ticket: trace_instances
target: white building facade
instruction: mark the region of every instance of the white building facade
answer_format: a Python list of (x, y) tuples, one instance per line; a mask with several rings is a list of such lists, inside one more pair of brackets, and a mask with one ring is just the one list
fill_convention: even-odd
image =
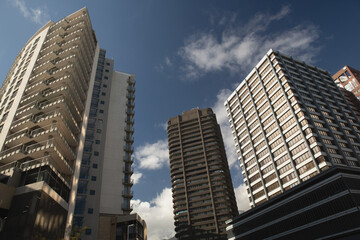
[[(105, 58), (105, 52), (99, 48), (91, 23), (87, 9), (84, 8), (55, 23), (50, 21), (31, 38), (17, 56), (0, 90), (0, 185), (13, 190), (1, 192), (0, 202), (4, 199), (12, 204), (0, 205), (1, 221), (0, 237), (14, 238), (57, 237), (69, 236), (77, 231), (73, 226), (73, 221), (83, 217), (82, 222), (90, 225), (85, 233), (93, 238), (97, 232), (98, 220), (101, 213), (128, 214), (131, 210), (129, 203), (131, 198), (131, 163), (134, 104), (134, 76), (113, 71), (113, 61)], [(116, 180), (104, 178), (111, 171)], [(106, 184), (112, 184), (113, 190), (110, 194)], [(101, 207), (101, 201), (106, 205), (109, 209)], [(79, 211), (85, 197), (85, 205)]]
[(323, 70), (292, 58), (278, 52), (270, 50), (229, 97), (225, 103), (248, 195), (250, 206), (254, 207), (262, 203), (329, 168), (334, 165), (339, 165), (359, 167), (360, 141), (360, 123), (357, 117), (359, 113), (349, 105), (344, 96), (333, 81), (329, 72)]

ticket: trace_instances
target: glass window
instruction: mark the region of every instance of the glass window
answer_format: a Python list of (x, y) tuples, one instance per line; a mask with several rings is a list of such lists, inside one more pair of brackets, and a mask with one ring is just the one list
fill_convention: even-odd
[(91, 230), (92, 229), (88, 228), (85, 230), (85, 234), (87, 235), (91, 235)]
[(92, 176), (91, 179), (91, 181), (96, 181), (97, 177), (96, 176)]
[(95, 190), (90, 190), (90, 195), (95, 195)]
[(88, 208), (88, 212), (89, 214), (93, 214), (93, 208)]
[(95, 164), (94, 162), (93, 167), (94, 168), (98, 168), (98, 164)]
[(99, 156), (99, 152), (98, 151), (94, 151), (94, 156)]

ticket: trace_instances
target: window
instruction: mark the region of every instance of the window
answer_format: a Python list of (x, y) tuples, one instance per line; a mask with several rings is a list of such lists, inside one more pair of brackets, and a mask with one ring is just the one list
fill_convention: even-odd
[[(100, 144), (100, 140), (95, 140), (96, 145), (97, 144)], [(95, 156), (95, 153), (94, 154)]]
[(104, 110), (100, 109), (99, 112), (100, 113), (104, 113)]
[(85, 234), (87, 235), (91, 235), (91, 230), (92, 229), (88, 228), (85, 230)]
[(99, 156), (99, 152), (98, 151), (94, 151), (94, 156)]
[(105, 75), (104, 79), (108, 80), (108, 77), (106, 76)]
[(109, 72), (109, 70), (107, 69), (105, 69), (105, 72)]
[(97, 177), (95, 176), (91, 176), (91, 181), (96, 181)]
[(106, 88), (107, 88), (107, 84), (103, 84), (103, 87)]
[(88, 208), (88, 212), (89, 214), (93, 214), (93, 208)]
[(107, 64), (105, 65), (110, 66), (110, 63), (108, 62), (105, 63)]
[(93, 167), (94, 168), (98, 168), (98, 164), (95, 164), (94, 162)]
[(100, 104), (105, 104), (105, 101), (100, 101)]
[(97, 129), (97, 133), (101, 133), (103, 131), (101, 129)]
[(90, 195), (95, 195), (95, 190), (90, 190)]
[(102, 92), (101, 95), (104, 96), (107, 94), (104, 92)]

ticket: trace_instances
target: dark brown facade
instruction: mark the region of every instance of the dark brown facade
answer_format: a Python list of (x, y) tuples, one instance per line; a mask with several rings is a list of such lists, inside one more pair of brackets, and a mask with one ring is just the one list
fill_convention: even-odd
[(348, 66), (344, 66), (343, 68), (339, 70), (336, 74), (334, 74), (332, 78), (334, 79), (336, 83), (339, 87), (344, 88), (348, 91), (352, 92), (356, 97), (359, 101), (360, 99), (360, 71)]
[(221, 132), (214, 113), (211, 109), (207, 108), (202, 110), (196, 109), (185, 112), (181, 115), (168, 120), (168, 138), (173, 199), (176, 239), (226, 239), (225, 221), (237, 215), (238, 213), (235, 197), (222, 137)]

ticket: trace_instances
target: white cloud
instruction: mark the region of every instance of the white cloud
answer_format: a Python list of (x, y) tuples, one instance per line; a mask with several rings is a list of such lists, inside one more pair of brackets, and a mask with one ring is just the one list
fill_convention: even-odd
[(46, 23), (50, 18), (48, 13), (47, 12), (47, 8), (45, 7), (39, 8), (41, 7), (33, 8), (27, 6), (25, 1), (23, 0), (11, 0), (12, 4), (17, 8), (18, 8), (24, 17), (38, 24), (42, 25)]
[(217, 96), (217, 100), (213, 107), (212, 108), (216, 115), (218, 123), (220, 126), (227, 156), (229, 165), (230, 167), (235, 165), (236, 162), (237, 164), (237, 155), (236, 151), (235, 144), (228, 119), (226, 110), (224, 106), (224, 103), (229, 96), (232, 92), (231, 90), (227, 89), (224, 89), (220, 90)]
[(134, 182), (134, 184), (140, 183), (139, 182), (143, 174), (139, 172), (134, 172), (131, 177)]
[(139, 199), (130, 201), (133, 205), (133, 212), (137, 213), (146, 221), (148, 233), (148, 240), (155, 240), (167, 238), (174, 236), (174, 221), (173, 214), (172, 197), (172, 193), (170, 188), (164, 188), (159, 196), (158, 194), (156, 198), (149, 202), (139, 200)]
[(172, 63), (168, 57), (166, 57), (165, 60), (166, 65), (168, 66), (172, 66)]
[(167, 131), (167, 122), (163, 122), (165, 123), (161, 123), (155, 124), (155, 127), (159, 127), (163, 129), (165, 131)]
[(158, 140), (157, 142), (153, 143), (146, 143), (146, 144), (135, 149), (135, 157), (139, 164), (139, 168), (148, 169), (159, 169), (165, 165), (169, 165), (169, 157), (167, 141), (165, 140)]
[(239, 212), (240, 211), (245, 211), (249, 209), (250, 209), (249, 201), (247, 192), (245, 184), (241, 184), (236, 188), (234, 190), (236, 198), (236, 200)]
[(185, 45), (177, 52), (186, 63), (182, 68), (188, 78), (193, 79), (197, 78), (206, 73), (224, 70), (228, 70), (233, 73), (241, 71), (245, 72), (249, 72), (267, 51), (271, 48), (282, 52), (308, 62), (312, 62), (320, 48), (315, 46), (314, 43), (319, 37), (318, 29), (314, 25), (300, 26), (296, 26), (290, 29), (272, 33), (265, 33), (271, 23), (275, 21), (279, 21), (286, 17), (290, 11), (290, 7), (283, 7), (279, 12), (274, 15), (264, 14), (257, 14), (246, 24), (239, 27), (229, 27), (222, 32), (221, 36), (215, 35), (214, 31), (203, 32), (194, 34), (185, 40)]

